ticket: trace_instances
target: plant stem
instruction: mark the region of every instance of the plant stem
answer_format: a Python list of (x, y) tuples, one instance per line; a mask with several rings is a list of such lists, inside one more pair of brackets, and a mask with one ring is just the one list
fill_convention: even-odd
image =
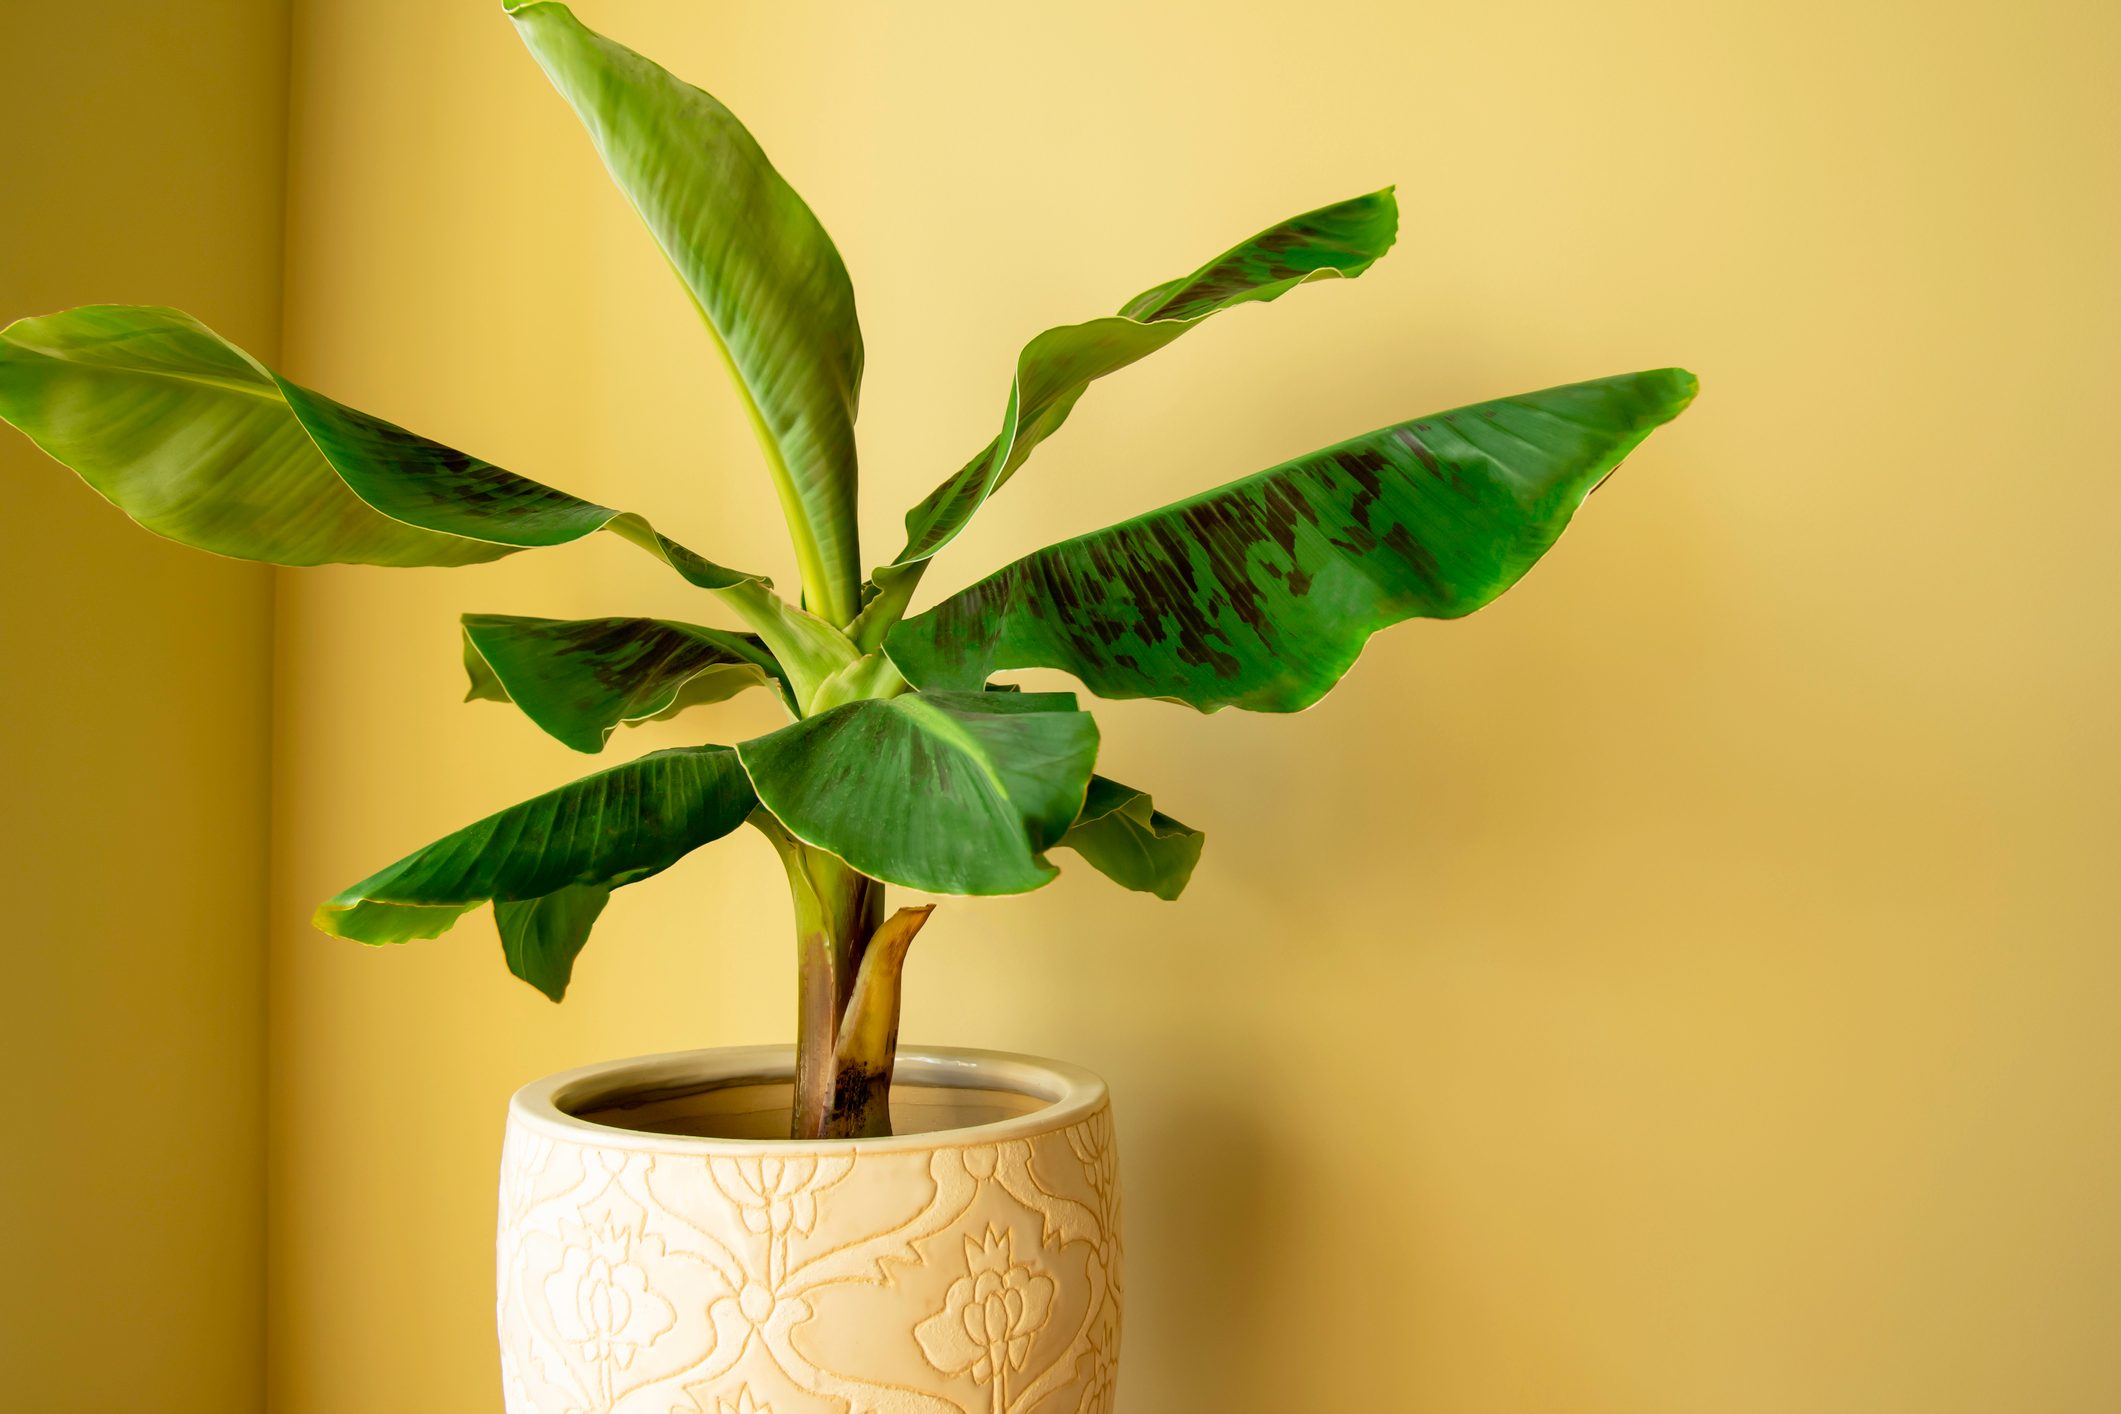
[(878, 1137), (890, 1134), (889, 1096), (900, 1013), (900, 979), (907, 949), (933, 910), (933, 904), (902, 909), (887, 921), (883, 919), (884, 885), (855, 871), (835, 856), (798, 840), (762, 809), (750, 819), (773, 844), (786, 869), (796, 916), (798, 979), (798, 1039), (790, 1138)]
[(780, 851), (788, 875), (796, 914), (798, 985), (797, 1057), (791, 1138), (823, 1138), (829, 1128), (837, 1085), (836, 1052), (840, 1026), (866, 946), (882, 917), (884, 890), (880, 883), (862, 876), (831, 855), (790, 839)]

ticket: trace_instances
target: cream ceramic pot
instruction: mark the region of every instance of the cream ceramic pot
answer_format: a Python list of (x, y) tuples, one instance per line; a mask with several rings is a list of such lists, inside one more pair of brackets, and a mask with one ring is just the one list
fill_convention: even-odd
[(610, 1063), (555, 1075), (518, 1091), (509, 1108), (499, 1202), (498, 1314), (507, 1414), (1110, 1414), (1123, 1304), (1118, 1169), (1106, 1086), (1088, 1071), (1028, 1057), (942, 1048), (900, 1049), (888, 1140), (785, 1141), (794, 1067), (791, 1047), (703, 1050)]

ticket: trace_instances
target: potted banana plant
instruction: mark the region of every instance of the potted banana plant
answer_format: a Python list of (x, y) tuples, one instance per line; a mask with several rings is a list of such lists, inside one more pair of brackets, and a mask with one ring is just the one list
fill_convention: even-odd
[[(509, 1410), (1109, 1410), (1122, 1294), (1118, 1174), (1105, 1086), (1077, 1067), (1023, 1057), (897, 1046), (902, 964), (940, 897), (1029, 893), (1054, 878), (1062, 849), (1129, 889), (1176, 900), (1201, 856), (1202, 834), (1160, 810), (1148, 791), (1095, 774), (1099, 730), (1073, 693), (1015, 691), (994, 675), (1031, 667), (1063, 670), (1097, 696), (1292, 713), (1331, 690), (1375, 631), (1413, 617), (1458, 618), (1494, 600), (1548, 551), (1592, 488), (1695, 395), (1695, 379), (1677, 368), (1622, 374), (1410, 418), (1039, 551), (910, 613), (933, 560), (1064, 422), (1089, 387), (1227, 310), (1368, 271), (1397, 235), (1394, 191), (1374, 191), (1284, 220), (1087, 322), (1045, 330), (1021, 349), (994, 437), (907, 514), (904, 547), (866, 572), (857, 536), (856, 419), (864, 352), (849, 275), (820, 222), (724, 105), (549, 3), (505, 9), (662, 251), (728, 365), (786, 519), (800, 581), (794, 594), (677, 543), (636, 512), (594, 504), (301, 386), (174, 309), (98, 305), (17, 321), (0, 334), (0, 415), (150, 531), (219, 554), (277, 565), (465, 566), (606, 534), (652, 556), (701, 593), (703, 624), (645, 617), (563, 621), (479, 613), (461, 621), (470, 697), (508, 703), (570, 748), (601, 753), (619, 728), (762, 689), (786, 707), (788, 726), (748, 741), (655, 751), (503, 809), (368, 876), (320, 905), (319, 928), (370, 945), (434, 938), (489, 903), (508, 969), (558, 1002), (609, 894), (748, 824), (778, 851), (793, 900), (799, 1006), (794, 1047), (709, 1050), (598, 1065), (528, 1085), (511, 1103), (500, 1199), (499, 1312)], [(892, 886), (931, 900), (887, 909)]]

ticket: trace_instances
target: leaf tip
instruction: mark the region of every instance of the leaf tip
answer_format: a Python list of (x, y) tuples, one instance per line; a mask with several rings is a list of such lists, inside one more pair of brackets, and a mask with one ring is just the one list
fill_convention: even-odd
[(385, 936), (375, 936), (361, 925), (361, 912), (356, 901), (350, 901), (340, 894), (317, 905), (310, 920), (314, 928), (328, 936), (373, 947), (400, 940)]
[(1651, 426), (1669, 423), (1688, 409), (1698, 396), (1700, 379), (1690, 370), (1677, 366), (1659, 369), (1638, 376), (1653, 401)]

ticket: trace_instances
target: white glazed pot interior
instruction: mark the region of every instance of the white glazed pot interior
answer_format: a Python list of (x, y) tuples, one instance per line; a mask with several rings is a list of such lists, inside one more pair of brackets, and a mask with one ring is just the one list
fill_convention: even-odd
[(511, 1102), (511, 1122), (563, 1142), (666, 1152), (724, 1152), (787, 1145), (806, 1153), (934, 1148), (939, 1142), (993, 1144), (1065, 1128), (1095, 1113), (1107, 1100), (1103, 1081), (1079, 1067), (1022, 1055), (943, 1047), (901, 1047), (892, 1086), (893, 1137), (878, 1139), (788, 1141), (793, 1089), (794, 1048), (783, 1045), (678, 1052), (594, 1065), (551, 1076), (524, 1087)]

